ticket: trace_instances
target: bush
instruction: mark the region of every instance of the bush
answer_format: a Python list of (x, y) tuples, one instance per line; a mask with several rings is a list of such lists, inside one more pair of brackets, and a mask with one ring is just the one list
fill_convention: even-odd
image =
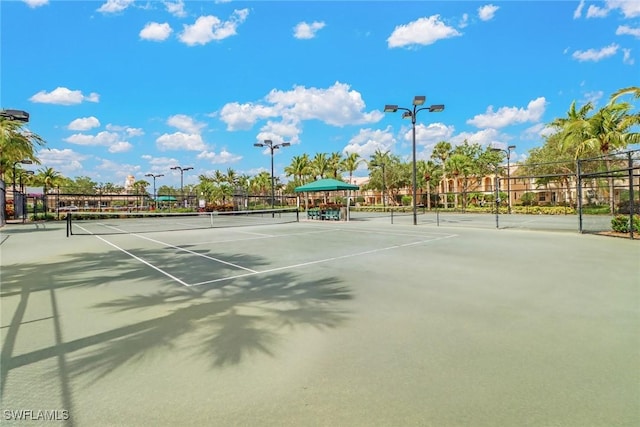
[[(618, 215), (611, 220), (611, 226), (613, 231), (623, 233), (628, 233), (631, 231), (630, 226), (630, 217), (622, 215)], [(633, 215), (633, 228), (634, 232), (640, 233), (640, 215)]]
[[(630, 210), (631, 204), (629, 200), (627, 200), (619, 203), (617, 207), (617, 213), (622, 214), (630, 214)], [(640, 201), (637, 200), (633, 203), (634, 213), (640, 213)]]
[(412, 197), (407, 195), (403, 195), (401, 199), (401, 203), (403, 206), (407, 206), (411, 205), (412, 201)]

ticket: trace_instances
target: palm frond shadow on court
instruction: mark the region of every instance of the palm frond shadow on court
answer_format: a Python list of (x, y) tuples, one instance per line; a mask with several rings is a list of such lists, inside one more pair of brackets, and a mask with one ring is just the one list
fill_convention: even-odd
[[(38, 350), (20, 354), (15, 354), (15, 343), (22, 332), (31, 299), (41, 293), (65, 295), (78, 289), (105, 288), (114, 286), (118, 293), (122, 291), (122, 285), (153, 281), (166, 282), (165, 276), (116, 250), (93, 254), (74, 254), (54, 262), (34, 264), (16, 264), (3, 267), (1, 296), (19, 298), (17, 310), (7, 328), (6, 339), (2, 346), (2, 384), (11, 370), (49, 359), (64, 357), (66, 364), (65, 372), (57, 372), (65, 383), (71, 376), (91, 381), (105, 376), (126, 364), (140, 363), (162, 355), (167, 350), (179, 350), (209, 360), (213, 369), (241, 363), (250, 355), (277, 356), (280, 341), (290, 329), (311, 327), (323, 330), (339, 327), (348, 320), (349, 314), (340, 303), (353, 298), (351, 290), (334, 277), (308, 277), (290, 272), (281, 272), (251, 276), (190, 288), (173, 283), (158, 286), (151, 292), (128, 295), (92, 306), (107, 316), (118, 314), (116, 327), (86, 336), (69, 337), (64, 330), (65, 312), (60, 313), (63, 341)], [(208, 252), (208, 256), (255, 268), (270, 265), (263, 257), (240, 254), (227, 254)], [(168, 270), (179, 267), (185, 260), (162, 257), (157, 250), (136, 250), (135, 255)], [(130, 323), (122, 324), (122, 316), (127, 312), (136, 312)], [(215, 263), (211, 263), (210, 273), (215, 276)]]
[(353, 298), (351, 292), (332, 278), (300, 281), (297, 275), (289, 273), (280, 273), (267, 276), (246, 278), (241, 282), (236, 281), (224, 287), (215, 289), (171, 288), (148, 295), (137, 295), (99, 304), (95, 308), (121, 312), (147, 309), (151, 307), (164, 306), (169, 310), (161, 316), (117, 329), (91, 352), (73, 359), (69, 364), (70, 375), (88, 375), (91, 380), (102, 378), (125, 364), (140, 363), (161, 355), (165, 351), (186, 351), (193, 355), (209, 359), (212, 367), (222, 367), (241, 363), (246, 357), (261, 354), (265, 356), (276, 356), (279, 341), (289, 329), (304, 327), (327, 329), (338, 327), (348, 319), (348, 312), (335, 306), (338, 302)]

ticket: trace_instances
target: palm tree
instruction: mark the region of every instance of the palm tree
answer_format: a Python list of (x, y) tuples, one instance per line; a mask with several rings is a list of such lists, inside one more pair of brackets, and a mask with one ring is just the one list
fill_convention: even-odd
[(63, 176), (52, 168), (49, 167), (47, 168), (40, 169), (38, 174), (35, 179), (38, 182), (43, 186), (43, 204), (46, 216), (47, 206), (48, 206), (47, 199), (48, 189), (55, 187)]
[(311, 163), (308, 155), (306, 153), (300, 156), (295, 156), (293, 157), (290, 165), (285, 167), (284, 169), (286, 176), (293, 176), (295, 180), (298, 180), (298, 185), (304, 185), (307, 177), (311, 174)]
[(439, 161), (442, 171), (442, 178), (444, 197), (444, 208), (447, 209), (447, 190), (448, 190), (446, 170), (446, 162), (451, 153), (452, 147), (450, 143), (446, 141), (440, 141), (435, 145), (432, 153), (431, 158)]
[(329, 169), (331, 174), (334, 179), (338, 179), (339, 176), (342, 170), (342, 162), (343, 160), (341, 152), (333, 152), (329, 158), (328, 163), (329, 161)]
[(349, 183), (352, 184), (352, 180), (353, 174), (363, 160), (364, 159), (360, 159), (360, 155), (357, 153), (347, 153), (346, 157), (342, 160), (342, 169), (349, 173)]
[(374, 186), (381, 189), (383, 207), (386, 207), (386, 200), (388, 200), (387, 194), (390, 187), (388, 177), (388, 170), (391, 168), (392, 158), (389, 150), (383, 152), (379, 149), (377, 149), (370, 157), (368, 164), (370, 171), (370, 175), (372, 174), (371, 167), (380, 168), (380, 186), (377, 185), (377, 179), (372, 183)]
[(430, 210), (431, 208), (431, 190), (439, 181), (439, 176), (441, 168), (431, 160), (427, 161), (421, 160), (417, 160), (417, 166), (418, 174), (417, 181), (421, 189), (426, 187), (427, 197), (426, 204), (427, 202), (427, 209)]
[[(590, 117), (582, 117), (563, 123), (564, 140), (577, 146), (576, 156), (579, 157), (583, 152), (597, 149), (605, 158), (605, 165), (608, 173), (611, 169), (612, 159), (608, 156), (612, 152), (625, 148), (630, 144), (640, 143), (640, 132), (629, 132), (633, 126), (640, 124), (640, 116), (630, 114), (631, 104), (624, 102), (612, 102), (596, 112)], [(609, 196), (610, 212), (614, 214), (615, 210), (614, 177), (608, 177), (609, 187)]]
[(45, 141), (38, 135), (24, 130), (25, 122), (13, 120), (8, 120), (4, 117), (0, 117), (0, 226), (4, 226), (6, 222), (5, 212), (6, 202), (6, 196), (4, 176), (6, 171), (19, 161), (25, 159), (31, 160), (34, 164), (39, 164), (39, 160), (35, 157), (35, 152), (37, 148), (45, 145)]
[(317, 153), (314, 157), (311, 163), (312, 173), (315, 179), (321, 179), (325, 178), (330, 169), (330, 163), (326, 153)]

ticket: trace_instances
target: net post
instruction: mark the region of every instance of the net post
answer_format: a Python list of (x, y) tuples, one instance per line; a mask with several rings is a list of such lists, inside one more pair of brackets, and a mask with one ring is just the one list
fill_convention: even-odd
[(296, 210), (296, 222), (299, 222), (300, 221), (299, 216), (299, 205)]
[(71, 213), (72, 212), (68, 211), (65, 218), (66, 226), (66, 236), (67, 238), (70, 237), (71, 227)]

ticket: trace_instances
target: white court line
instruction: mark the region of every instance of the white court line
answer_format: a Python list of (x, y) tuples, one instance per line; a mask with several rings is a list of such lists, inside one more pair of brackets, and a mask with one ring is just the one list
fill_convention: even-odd
[(135, 259), (140, 262), (148, 266), (184, 286), (189, 287), (190, 285), (178, 278), (165, 271), (160, 268), (133, 254), (113, 243), (105, 239), (100, 236), (94, 234), (81, 226), (76, 226), (95, 237), (111, 246)]
[(340, 229), (326, 229), (328, 230), (293, 233), (289, 233), (276, 235), (265, 235), (261, 237), (240, 238), (220, 240), (214, 240), (199, 242), (184, 243), (183, 246), (192, 245), (201, 245), (210, 244), (227, 243), (240, 242), (245, 241), (258, 240), (270, 238), (275, 238), (295, 236), (301, 235), (320, 234), (325, 233), (328, 231), (336, 231)]
[(403, 244), (381, 248), (350, 254), (334, 257), (317, 260), (296, 264), (259, 271), (230, 276), (222, 278), (205, 281), (189, 285), (191, 287), (200, 286), (233, 279), (255, 275), (290, 269), (328, 262), (371, 254), (420, 244), (427, 243), (454, 237), (458, 235), (448, 235), (442, 237)]
[(257, 271), (229, 262), (197, 252), (164, 242), (144, 236), (138, 234), (132, 233), (133, 236), (156, 243), (169, 247), (198, 256), (218, 262), (224, 264), (251, 272), (256, 273)]

